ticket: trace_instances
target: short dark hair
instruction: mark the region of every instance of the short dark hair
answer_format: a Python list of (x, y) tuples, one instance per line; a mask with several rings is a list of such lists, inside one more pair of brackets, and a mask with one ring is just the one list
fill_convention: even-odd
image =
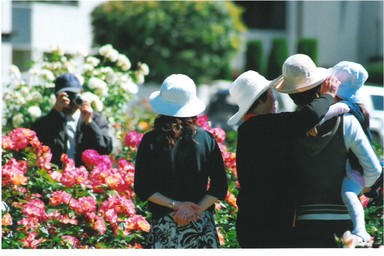
[(295, 104), (301, 106), (301, 105), (305, 105), (311, 103), (312, 101), (320, 96), (321, 89), (321, 85), (323, 84), (319, 84), (319, 85), (307, 91), (303, 92), (296, 93), (292, 94), (289, 94), (290, 98), (293, 100)]
[(251, 112), (253, 110), (262, 102), (266, 102), (268, 94), (269, 89), (268, 89), (257, 98), (248, 110), (247, 113)]

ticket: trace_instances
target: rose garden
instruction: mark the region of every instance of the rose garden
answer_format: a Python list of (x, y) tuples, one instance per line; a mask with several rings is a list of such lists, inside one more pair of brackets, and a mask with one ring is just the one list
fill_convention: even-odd
[[(144, 63), (139, 63), (133, 68), (128, 57), (120, 53), (110, 45), (104, 45), (94, 54), (79, 53), (75, 55), (67, 55), (59, 48), (55, 48), (41, 60), (35, 61), (23, 76), (15, 65), (10, 68), (12, 80), (3, 94), (2, 159), (2, 184), (1, 205), (2, 227), (2, 249), (33, 248), (45, 249), (62, 248), (142, 248), (142, 244), (150, 226), (147, 220), (150, 213), (146, 211), (146, 203), (138, 200), (133, 191), (135, 164), (135, 155), (142, 136), (147, 131), (151, 129), (150, 125), (155, 117), (146, 101), (138, 101), (135, 95), (143, 84), (151, 69)], [(49, 111), (54, 101), (53, 89), (55, 77), (67, 72), (75, 74), (82, 78), (85, 92), (84, 97), (91, 103), (94, 110), (103, 112), (108, 118), (112, 135), (115, 140), (113, 153), (109, 155), (99, 155), (95, 150), (87, 150), (82, 157), (85, 166), (75, 167), (73, 161), (62, 154), (63, 169), (59, 169), (51, 163), (51, 153), (49, 147), (42, 145), (34, 132), (27, 128), (32, 122)], [(228, 139), (225, 131), (220, 128), (211, 127), (207, 115), (199, 116), (199, 125), (214, 134), (219, 144), (226, 167), (229, 187), (226, 200), (216, 204), (215, 218), (222, 248), (238, 248), (235, 229), (237, 184), (236, 179), (236, 162), (234, 134)], [(383, 246), (383, 190), (381, 196), (375, 200), (360, 196), (365, 209), (367, 230), (375, 238), (374, 247)], [(378, 155), (383, 156), (382, 147), (375, 145)], [(343, 247), (342, 239), (335, 237)]]

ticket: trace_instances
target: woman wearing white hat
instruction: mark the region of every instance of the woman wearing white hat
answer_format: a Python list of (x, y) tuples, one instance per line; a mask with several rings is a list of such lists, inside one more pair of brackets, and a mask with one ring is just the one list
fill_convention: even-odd
[[(309, 137), (303, 134), (294, 140), (288, 152), (291, 159), (292, 174), (296, 183), (296, 193), (295, 197), (297, 204), (294, 233), (295, 247), (326, 248), (338, 247), (334, 236), (342, 237), (344, 232), (353, 228), (350, 216), (341, 196), (342, 183), (345, 176), (345, 166), (350, 151), (355, 154), (364, 171), (364, 182), (367, 187), (372, 186), (380, 175), (381, 167), (377, 158), (364, 132), (356, 118), (349, 114), (337, 116), (326, 121), (322, 125), (317, 127), (318, 137)], [(301, 54), (289, 56), (283, 65), (283, 77), (277, 84), (276, 89), (289, 95), (297, 105), (302, 106), (317, 98), (320, 90), (318, 85), (325, 77), (326, 69), (318, 68), (308, 56)], [(338, 95), (350, 94), (352, 91), (340, 85)], [(360, 244), (368, 245), (369, 241), (365, 242)], [(366, 235), (361, 232), (362, 236)], [(348, 189), (348, 193), (352, 191)]]
[(290, 247), (290, 240), (292, 236), (293, 209), (294, 205), (292, 200), (290, 176), (287, 168), (288, 164), (287, 151), (290, 142), (299, 134), (304, 133), (320, 121), (332, 103), (339, 84), (335, 78), (326, 79), (326, 75), (320, 82), (324, 82), (321, 96), (298, 112), (288, 113), (275, 113), (275, 99), (273, 95), (272, 88), (277, 81), (269, 81), (255, 71), (247, 71), (239, 76), (233, 83), (229, 92), (239, 107), (239, 111), (228, 120), (229, 125), (244, 121), (238, 128), (237, 147), (237, 165), (238, 179), (240, 187), (237, 201), (238, 213), (236, 224), (237, 238), (240, 246), (244, 248), (283, 248)]
[(165, 79), (159, 91), (152, 93), (150, 97), (150, 104), (159, 115), (155, 120), (153, 130), (144, 135), (138, 149), (135, 165), (134, 191), (142, 201), (148, 201), (148, 210), (152, 213), (151, 229), (148, 235), (146, 248), (216, 248), (220, 247), (213, 216), (214, 202), (225, 199), (228, 187), (225, 169), (220, 149), (212, 134), (195, 125), (196, 116), (205, 110), (205, 105), (196, 95), (196, 87), (192, 79), (182, 74), (173, 74)]

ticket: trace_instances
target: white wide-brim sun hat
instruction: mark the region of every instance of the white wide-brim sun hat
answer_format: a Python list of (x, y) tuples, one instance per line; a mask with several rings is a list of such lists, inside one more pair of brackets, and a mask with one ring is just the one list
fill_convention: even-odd
[(153, 92), (150, 96), (150, 104), (155, 112), (162, 115), (177, 117), (192, 117), (197, 115), (201, 113), (205, 110), (206, 106), (196, 95), (196, 86), (193, 80), (189, 77), (183, 74), (174, 74), (167, 77), (163, 82), (161, 86), (160, 91)]
[(281, 78), (276, 81), (275, 88), (278, 92), (284, 93), (291, 94), (303, 92), (311, 89), (322, 83), (330, 74), (330, 70), (322, 67), (317, 67), (313, 61), (310, 57), (304, 54), (296, 54), (287, 58), (283, 65), (282, 70), (282, 74)]
[(267, 80), (266, 78), (255, 71), (250, 70), (241, 74), (232, 84), (229, 92), (234, 101), (238, 105), (239, 109), (233, 116), (228, 119), (227, 124), (230, 125), (234, 125), (240, 121), (247, 112), (252, 105), (262, 94), (273, 86), (278, 78), (272, 81)]

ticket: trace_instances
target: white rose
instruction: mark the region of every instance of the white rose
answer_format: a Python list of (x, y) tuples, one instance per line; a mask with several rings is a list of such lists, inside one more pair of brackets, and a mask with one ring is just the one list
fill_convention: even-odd
[(113, 49), (112, 49), (110, 50), (109, 50), (106, 57), (113, 62), (116, 62), (118, 58), (119, 54), (117, 50)]
[(84, 72), (92, 72), (93, 71), (95, 67), (92, 65), (87, 63), (83, 65)]
[(107, 44), (99, 48), (99, 54), (103, 56), (106, 56), (107, 52), (109, 52), (110, 49), (113, 49), (112, 46), (113, 45)]
[(9, 74), (12, 80), (20, 80), (21, 76), (21, 74), (19, 68), (15, 65), (11, 65), (9, 69)]
[(94, 77), (91, 77), (88, 82), (88, 87), (91, 89), (95, 89), (103, 87), (106, 87), (106, 83), (102, 80), (98, 78)]
[(136, 84), (130, 79), (126, 81), (123, 81), (120, 83), (120, 87), (124, 90), (129, 93), (136, 94), (138, 93), (138, 88), (137, 84)]
[(30, 90), (31, 89), (26, 86), (22, 86), (19, 91), (21, 94), (21, 95), (25, 96), (29, 95), (30, 91)]
[(13, 98), (16, 102), (17, 105), (22, 106), (26, 104), (26, 101), (23, 95), (19, 92), (15, 92), (12, 96), (13, 96)]
[(30, 101), (36, 101), (38, 102), (42, 100), (42, 96), (40, 92), (36, 91), (33, 91), (27, 95), (27, 100)]
[(145, 76), (149, 74), (149, 68), (147, 64), (145, 63), (139, 63), (139, 68), (141, 73)]
[(108, 92), (108, 88), (106, 83), (102, 80), (98, 78), (94, 77), (93, 77), (89, 79), (88, 83), (88, 87), (93, 90), (94, 90), (97, 95), (101, 96), (105, 96)]
[(41, 115), (41, 109), (37, 106), (32, 106), (28, 108), (28, 112), (31, 116), (31, 117), (35, 119), (35, 118), (39, 118)]
[(50, 70), (44, 69), (42, 71), (41, 69), (40, 75), (43, 80), (53, 81), (55, 78), (53, 74)]
[(91, 103), (97, 96), (91, 92), (87, 91), (88, 92), (85, 92), (81, 95), (84, 100), (89, 102)]
[(86, 63), (91, 65), (95, 67), (100, 63), (100, 60), (98, 58), (91, 56), (90, 56), (86, 58)]
[(144, 75), (141, 73), (136, 73), (136, 79), (138, 84), (143, 84), (145, 80)]
[(55, 62), (53, 63), (52, 64), (52, 69), (55, 70), (61, 69), (63, 65), (61, 62)]
[(131, 63), (129, 59), (124, 55), (120, 54), (118, 57), (117, 64), (117, 66), (119, 66), (123, 69), (121, 70), (128, 71), (131, 67)]
[(2, 212), (4, 212), (8, 210), (9, 208), (7, 204), (3, 201), (1, 203), (1, 207), (0, 207)]
[(114, 73), (113, 69), (110, 67), (102, 67), (100, 70), (101, 73), (103, 74), (107, 74), (108, 75)]
[(115, 84), (118, 78), (116, 74), (114, 73), (109, 73), (106, 78), (106, 82), (109, 84)]
[(50, 104), (53, 105), (55, 104), (56, 100), (56, 96), (53, 94), (51, 94), (49, 100)]
[(93, 106), (96, 111), (100, 112), (102, 111), (104, 107), (103, 103), (100, 99), (100, 98), (97, 97), (93, 102), (92, 106)]
[(67, 69), (68, 73), (74, 73), (76, 69), (73, 63), (69, 62), (70, 61), (66, 61), (64, 62), (63, 63), (63, 68), (66, 69)]
[(106, 87), (101, 87), (96, 89), (95, 90), (95, 94), (100, 96), (102, 97), (107, 95), (108, 93), (108, 88)]
[(21, 127), (21, 123), (22, 124), (24, 123), (24, 119), (22, 114), (20, 113), (16, 114), (14, 117), (13, 115), (12, 122), (13, 126), (16, 127)]
[(90, 92), (84, 92), (82, 95), (83, 99), (89, 102), (91, 105), (96, 111), (101, 112), (103, 109), (103, 103), (98, 96)]

